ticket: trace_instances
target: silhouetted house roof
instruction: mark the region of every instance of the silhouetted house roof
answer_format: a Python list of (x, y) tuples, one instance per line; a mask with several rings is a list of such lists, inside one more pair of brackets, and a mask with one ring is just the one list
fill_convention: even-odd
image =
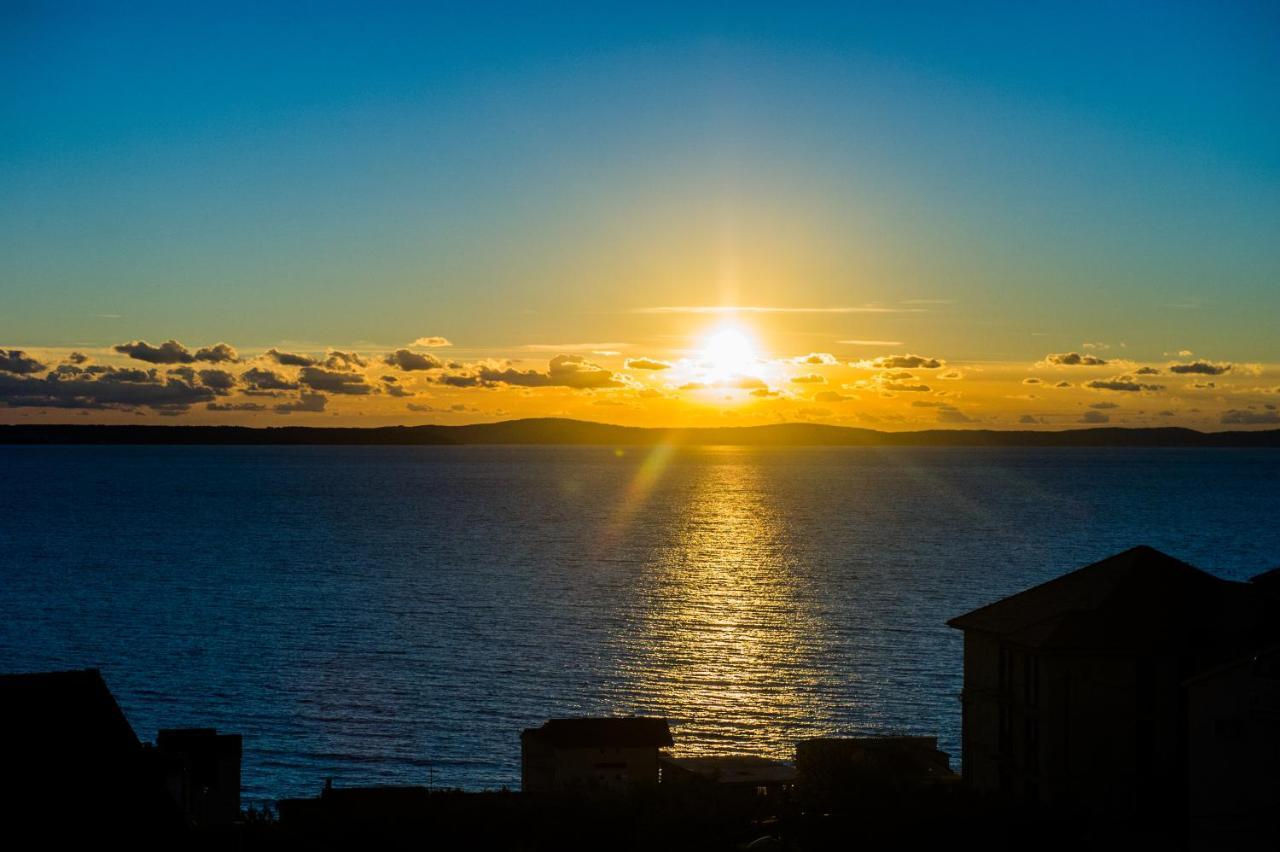
[(1016, 644), (1046, 651), (1126, 655), (1191, 649), (1206, 652), (1256, 644), (1274, 603), (1245, 583), (1223, 580), (1152, 548), (1141, 545), (948, 621), (950, 627), (991, 634)]
[(1250, 583), (1272, 597), (1280, 599), (1280, 566), (1257, 575), (1250, 579)]
[(0, 722), (7, 737), (20, 748), (37, 750), (43, 753), (69, 751), (106, 758), (139, 751), (141, 744), (97, 669), (6, 675), (0, 675)]
[(538, 728), (524, 730), (522, 736), (533, 737), (555, 748), (587, 748), (610, 747), (615, 748), (672, 747), (673, 741), (667, 720), (662, 718), (642, 717), (619, 717), (615, 718), (571, 718), (551, 719)]
[(26, 826), (40, 826), (45, 844), (55, 846), (81, 836), (122, 841), (133, 847), (172, 841), (184, 824), (181, 811), (165, 792), (154, 754), (143, 747), (97, 669), (0, 676), (0, 731), (4, 736), (0, 798), (6, 811), (22, 817)]

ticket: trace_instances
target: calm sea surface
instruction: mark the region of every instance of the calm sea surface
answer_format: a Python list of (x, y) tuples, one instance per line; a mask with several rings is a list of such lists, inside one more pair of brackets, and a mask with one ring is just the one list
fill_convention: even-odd
[(834, 732), (937, 733), (958, 767), (961, 641), (943, 622), (966, 610), (1141, 542), (1155, 546), (1224, 577), (1242, 579), (1280, 563), (1280, 452), (1237, 450), (1079, 450), (444, 447), (0, 447), (0, 672), (99, 666), (141, 737), (152, 739), (158, 727), (210, 725), (244, 734), (246, 800), (316, 793), (328, 775), (340, 784), (417, 783), (480, 788), (519, 784), (519, 730), (555, 715), (645, 713), (671, 717), (679, 753), (749, 752), (788, 758), (796, 738)]

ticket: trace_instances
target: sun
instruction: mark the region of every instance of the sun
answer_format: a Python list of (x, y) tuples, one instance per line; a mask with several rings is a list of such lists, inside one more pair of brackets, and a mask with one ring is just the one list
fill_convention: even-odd
[(718, 331), (709, 338), (703, 350), (703, 358), (717, 374), (726, 375), (746, 373), (757, 359), (750, 341), (744, 333), (734, 328), (727, 328)]

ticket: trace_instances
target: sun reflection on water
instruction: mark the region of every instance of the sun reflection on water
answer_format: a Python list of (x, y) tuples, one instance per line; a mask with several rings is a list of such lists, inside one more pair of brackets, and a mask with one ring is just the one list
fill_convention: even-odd
[(629, 644), (630, 658), (624, 675), (635, 706), (621, 709), (665, 715), (673, 721), (679, 754), (701, 754), (739, 752), (790, 758), (796, 738), (830, 729), (833, 715), (831, 697), (824, 687), (822, 635), (813, 606), (806, 603), (807, 583), (792, 559), (777, 509), (769, 503), (766, 475), (752, 454), (735, 447), (705, 451), (719, 456), (714, 463), (700, 466), (704, 474), (689, 492), (681, 523), (653, 550), (639, 632)]

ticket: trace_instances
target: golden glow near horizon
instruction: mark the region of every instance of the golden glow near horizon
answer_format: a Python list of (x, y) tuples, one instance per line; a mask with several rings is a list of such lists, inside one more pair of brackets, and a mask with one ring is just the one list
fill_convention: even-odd
[(531, 417), (559, 417), (649, 427), (747, 426), (781, 422), (817, 422), (891, 431), (934, 428), (1057, 429), (1104, 425), (1133, 427), (1186, 426), (1206, 431), (1280, 426), (1280, 371), (1275, 364), (1232, 362), (1187, 349), (1138, 358), (1121, 342), (1090, 341), (1049, 350), (1037, 359), (996, 361), (951, 360), (946, 352), (878, 331), (879, 312), (832, 307), (816, 313), (757, 305), (731, 307), (687, 306), (636, 316), (636, 329), (650, 323), (649, 334), (594, 335), (555, 343), (479, 348), (429, 327), (411, 342), (334, 347), (289, 343), (241, 349), (225, 342), (125, 339), (112, 346), (0, 349), (0, 390), (10, 401), (0, 408), (0, 423), (66, 422), (340, 426), (450, 425)]

